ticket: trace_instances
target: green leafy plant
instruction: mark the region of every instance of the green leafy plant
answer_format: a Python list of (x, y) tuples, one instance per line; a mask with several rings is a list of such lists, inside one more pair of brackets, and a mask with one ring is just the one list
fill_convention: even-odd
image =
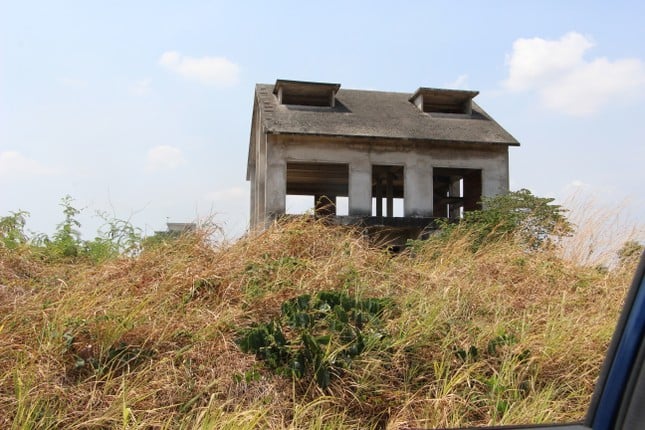
[(46, 234), (41, 234), (34, 237), (32, 244), (45, 258), (50, 260), (65, 259), (72, 259), (77, 257), (83, 252), (83, 245), (79, 228), (82, 226), (76, 217), (82, 212), (73, 206), (73, 198), (67, 194), (61, 200), (60, 206), (63, 206), (64, 220), (57, 227), (54, 234), (51, 239)]
[(56, 253), (64, 257), (73, 257), (78, 256), (82, 244), (80, 231), (78, 230), (81, 226), (80, 222), (75, 218), (81, 213), (81, 210), (77, 209), (72, 205), (74, 200), (71, 196), (67, 195), (62, 198), (61, 204), (65, 218), (63, 222), (59, 224), (53, 238), (52, 244)]
[(271, 369), (277, 373), (300, 378), (307, 376), (313, 377), (319, 387), (324, 389), (328, 387), (332, 378), (350, 365), (353, 359), (370, 349), (382, 347), (385, 334), (382, 325), (386, 310), (392, 307), (391, 301), (380, 298), (355, 299), (342, 292), (322, 291), (313, 300), (310, 295), (302, 295), (282, 303), (280, 317), (265, 323), (259, 323), (241, 331), (237, 343), (244, 352), (253, 353)]
[(106, 212), (98, 212), (98, 216), (105, 222), (99, 229), (99, 234), (93, 241), (85, 241), (83, 244), (83, 253), (97, 262), (116, 257), (121, 255), (126, 256), (133, 256), (138, 254), (142, 248), (143, 238), (141, 229), (133, 226), (130, 221), (111, 217)]
[(29, 215), (29, 213), (25, 211), (20, 211), (16, 212), (10, 212), (9, 216), (0, 217), (0, 244), (9, 249), (15, 249), (22, 245), (26, 244), (28, 241), (28, 237), (24, 230), (26, 219)]
[(552, 243), (554, 238), (566, 236), (572, 233), (573, 228), (565, 216), (565, 209), (558, 205), (553, 203), (554, 199), (534, 196), (528, 189), (520, 190), (482, 199), (483, 209), (474, 211), (465, 212), (462, 221), (458, 223), (438, 221), (442, 231), (442, 238), (448, 238), (457, 231), (471, 233), (474, 237), (472, 244), (474, 250), (478, 249), (482, 244), (508, 237), (513, 237), (518, 239), (526, 245), (528, 249), (536, 249)]
[(78, 259), (99, 262), (119, 256), (134, 256), (141, 252), (143, 239), (141, 230), (133, 226), (129, 221), (110, 217), (105, 212), (99, 212), (98, 216), (105, 222), (99, 229), (99, 235), (93, 240), (82, 240), (80, 230), (81, 224), (78, 218), (82, 211), (73, 206), (74, 200), (71, 196), (67, 195), (61, 199), (60, 205), (63, 209), (64, 220), (57, 225), (56, 230), (51, 238), (44, 234), (35, 235), (30, 241), (23, 232), (27, 212), (19, 212), (11, 216), (0, 219), (0, 231), (4, 231), (1, 222), (5, 220), (8, 241), (15, 244), (20, 243), (27, 243), (45, 259), (50, 260), (73, 260)]

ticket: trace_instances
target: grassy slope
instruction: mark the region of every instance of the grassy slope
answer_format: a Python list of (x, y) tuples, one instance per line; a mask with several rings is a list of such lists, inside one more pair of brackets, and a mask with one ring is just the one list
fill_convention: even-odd
[[(101, 264), (41, 263), (27, 252), (0, 250), (0, 428), (17, 428), (308, 428), (441, 426), (581, 420), (632, 273), (630, 266), (607, 271), (575, 266), (547, 251), (528, 255), (512, 242), (500, 242), (471, 253), (467, 236), (458, 237), (449, 245), (428, 243), (413, 255), (392, 256), (370, 246), (357, 234), (316, 224), (296, 221), (229, 245), (212, 246), (198, 236), (143, 252), (138, 258), (112, 260)], [(324, 393), (307, 379), (293, 381), (268, 371), (251, 355), (242, 353), (234, 342), (237, 328), (276, 316), (284, 299), (325, 289), (343, 290), (360, 297), (392, 297), (398, 312), (388, 321), (389, 349), (364, 355)], [(479, 354), (461, 359), (455, 351), (472, 351), (475, 346)], [(508, 339), (492, 351), (487, 347), (497, 339)]]

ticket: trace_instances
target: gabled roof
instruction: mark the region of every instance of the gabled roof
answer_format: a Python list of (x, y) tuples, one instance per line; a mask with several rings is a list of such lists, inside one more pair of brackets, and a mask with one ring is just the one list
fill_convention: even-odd
[[(256, 106), (261, 112), (262, 132), (272, 134), (320, 135), (329, 136), (358, 137), (411, 140), (495, 144), (518, 146), (519, 142), (498, 124), (476, 103), (472, 101), (472, 114), (424, 113), (410, 101), (420, 92), (438, 92), (449, 98), (473, 98), (478, 92), (421, 88), (415, 93), (409, 93), (340, 89), (333, 83), (335, 91), (335, 106), (308, 106), (280, 104), (275, 94), (276, 86), (271, 84), (256, 84)], [(294, 81), (278, 80), (278, 83), (293, 83)]]

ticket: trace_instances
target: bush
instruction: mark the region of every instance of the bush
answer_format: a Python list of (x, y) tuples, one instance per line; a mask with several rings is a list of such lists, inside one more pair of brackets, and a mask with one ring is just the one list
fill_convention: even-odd
[(13, 212), (8, 216), (0, 218), (0, 244), (9, 249), (15, 249), (20, 246), (25, 246), (45, 260), (51, 261), (83, 259), (98, 262), (123, 255), (128, 256), (136, 255), (141, 249), (142, 237), (141, 230), (135, 227), (128, 221), (110, 217), (103, 213), (98, 214), (105, 222), (99, 230), (99, 235), (93, 240), (82, 240), (80, 230), (81, 224), (77, 217), (83, 211), (73, 206), (74, 201), (71, 196), (67, 195), (61, 199), (60, 205), (63, 209), (64, 220), (56, 226), (56, 232), (50, 237), (45, 234), (37, 234), (30, 238), (24, 231), (28, 213), (24, 211)]
[(536, 249), (552, 243), (553, 239), (568, 235), (573, 231), (572, 226), (564, 215), (565, 211), (561, 206), (552, 203), (555, 199), (538, 197), (532, 194), (529, 190), (522, 189), (517, 191), (482, 199), (483, 210), (465, 212), (463, 218), (459, 224), (453, 224), (443, 223), (442, 228), (443, 232), (449, 235), (457, 229), (463, 229), (474, 234), (475, 238), (472, 248), (476, 249), (484, 243), (511, 236), (518, 239), (531, 249)]
[(15, 249), (22, 245), (26, 244), (28, 241), (28, 237), (24, 231), (25, 224), (29, 213), (25, 211), (19, 211), (17, 212), (10, 212), (10, 215), (4, 217), (0, 217), (0, 243), (5, 247), (9, 249)]
[(378, 346), (385, 335), (382, 331), (381, 322), (384, 312), (391, 302), (385, 299), (371, 298), (356, 300), (341, 292), (323, 291), (318, 293), (313, 301), (309, 295), (303, 295), (284, 302), (281, 307), (281, 316), (267, 323), (260, 323), (243, 330), (237, 341), (243, 352), (255, 353), (257, 358), (264, 361), (268, 367), (277, 373), (294, 377), (313, 376), (318, 386), (323, 389), (327, 388), (332, 378), (350, 365), (352, 360), (370, 348)]

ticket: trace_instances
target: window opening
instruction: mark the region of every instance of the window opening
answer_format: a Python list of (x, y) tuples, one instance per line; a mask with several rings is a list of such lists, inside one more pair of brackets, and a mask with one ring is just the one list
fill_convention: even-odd
[(313, 106), (322, 107), (335, 107), (335, 96), (340, 87), (340, 84), (312, 82), (284, 80), (278, 79), (274, 87), (273, 92), (280, 104), (287, 105)]
[(404, 166), (372, 165), (372, 216), (381, 217), (404, 217)]
[(433, 216), (447, 218), (463, 218), (464, 211), (471, 211), (481, 209), (482, 183), (480, 169), (438, 168), (433, 168)]
[[(287, 162), (287, 170), (286, 210), (287, 214), (297, 214), (312, 213), (317, 216), (330, 216), (341, 215), (338, 210), (338, 198), (348, 198), (349, 168), (348, 164), (292, 162)], [(345, 202), (343, 211), (347, 214), (349, 205)]]
[(410, 97), (409, 101), (416, 105), (422, 112), (429, 113), (470, 115), (472, 112), (472, 99), (479, 93), (475, 91), (457, 90), (430, 88), (421, 87)]

